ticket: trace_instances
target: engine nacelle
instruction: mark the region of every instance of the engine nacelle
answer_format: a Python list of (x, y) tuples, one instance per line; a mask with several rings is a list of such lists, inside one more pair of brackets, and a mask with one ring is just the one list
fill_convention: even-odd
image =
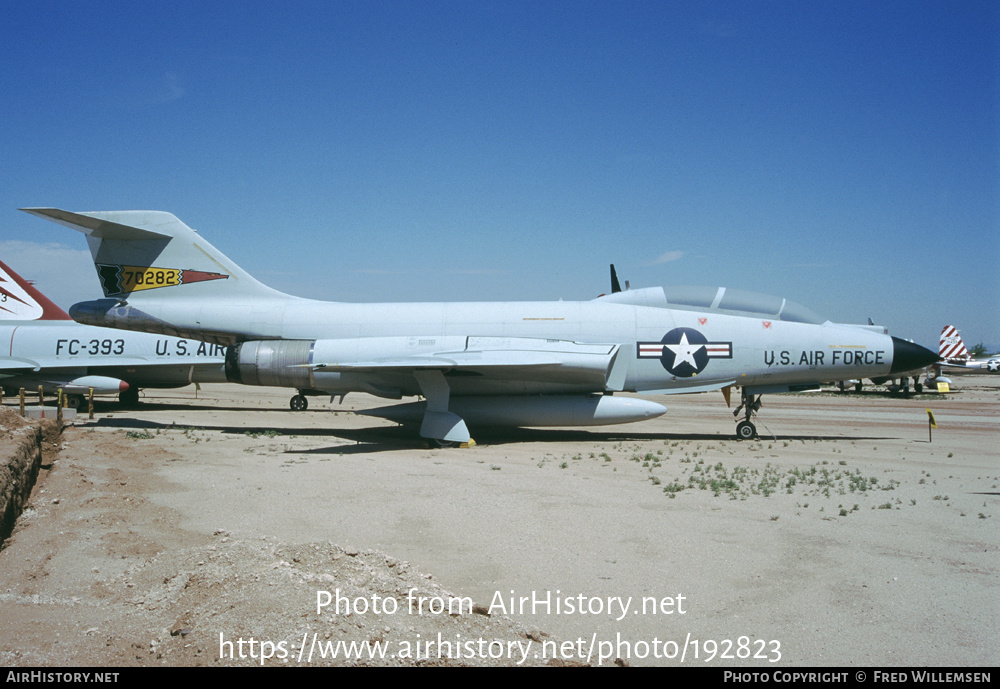
[(313, 352), (315, 345), (315, 340), (262, 340), (244, 342), (226, 347), (225, 372), (228, 381), (241, 384), (280, 387), (291, 387), (299, 389), (309, 389), (313, 387), (313, 378), (311, 366)]

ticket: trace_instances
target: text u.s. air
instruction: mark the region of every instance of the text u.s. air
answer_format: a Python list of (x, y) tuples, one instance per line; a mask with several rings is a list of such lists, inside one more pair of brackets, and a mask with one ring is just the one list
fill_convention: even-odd
[(40, 388), (46, 394), (63, 392), (66, 406), (83, 408), (89, 395), (117, 395), (125, 405), (138, 403), (140, 388), (177, 388), (193, 383), (224, 382), (224, 346), (215, 344), (138, 332), (123, 332), (79, 324), (30, 283), (0, 260), (0, 387), (5, 395), (16, 394), (20, 387), (31, 393)]
[(197, 339), (226, 346), (226, 378), (235, 383), (296, 388), (292, 408), (306, 406), (306, 395), (363, 392), (391, 399), (422, 395), (424, 402), (387, 407), (367, 413), (395, 420), (419, 422), (421, 436), (443, 444), (471, 442), (469, 426), (587, 426), (637, 421), (662, 415), (667, 409), (655, 401), (614, 393), (675, 394), (740, 388), (743, 416), (736, 435), (747, 440), (757, 435), (752, 421), (762, 394), (814, 389), (821, 381), (876, 377), (920, 368), (939, 360), (930, 350), (884, 333), (884, 328), (831, 323), (793, 301), (733, 289), (692, 287), (619, 290), (588, 301), (401, 303), (361, 304), (317, 301), (281, 293), (261, 284), (171, 213), (151, 211), (71, 212), (49, 208), (22, 209), (85, 233), (106, 299), (78, 303), (69, 310), (74, 319), (85, 324)]

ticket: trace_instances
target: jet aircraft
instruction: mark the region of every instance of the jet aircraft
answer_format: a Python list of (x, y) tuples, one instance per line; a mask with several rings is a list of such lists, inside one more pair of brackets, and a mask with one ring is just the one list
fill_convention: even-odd
[(124, 404), (138, 402), (140, 388), (149, 387), (163, 388), (181, 387), (193, 382), (224, 382), (224, 348), (219, 345), (161, 336), (81, 325), (5, 264), (0, 261), (0, 385), (8, 395), (22, 387), (33, 392), (41, 385), (45, 394), (52, 394), (61, 389), (69, 397), (68, 405), (80, 408), (91, 388), (96, 395), (117, 394)]
[(988, 372), (1000, 372), (1000, 357), (991, 357), (985, 360), (973, 359), (966, 347), (956, 327), (952, 325), (945, 325), (942, 330), (939, 342), (940, 365), (945, 366), (965, 369), (984, 370)]
[(71, 212), (52, 208), (21, 209), (82, 232), (87, 239), (106, 298), (74, 305), (69, 312), (80, 323), (200, 339), (226, 346), (226, 375), (233, 383), (293, 387), (301, 393), (346, 394), (357, 390), (392, 399), (422, 395), (420, 435), (443, 444), (470, 443), (468, 424), (530, 426), (593, 425), (643, 420), (667, 411), (659, 403), (614, 393), (671, 394), (740, 388), (745, 417), (737, 426), (737, 438), (756, 437), (752, 416), (760, 408), (760, 394), (816, 388), (819, 381), (882, 376), (915, 369), (937, 360), (937, 355), (920, 346), (861, 326), (831, 323), (789, 300), (725, 288), (651, 288), (622, 290), (587, 301), (361, 304), (318, 301), (284, 294), (261, 284), (172, 214), (156, 211)]
[[(940, 371), (936, 371), (933, 365), (929, 367), (923, 367), (910, 371), (899, 371), (892, 375), (875, 378), (871, 381), (877, 385), (884, 385), (892, 393), (901, 393), (908, 396), (910, 392), (910, 382), (912, 378), (913, 390), (918, 394), (922, 393), (924, 385), (931, 386), (936, 383), (939, 377)], [(859, 379), (846, 381), (836, 381), (841, 392), (845, 392), (847, 388), (853, 386), (856, 392), (861, 392), (864, 383)], [(878, 328), (883, 326), (876, 326), (869, 316), (867, 325)], [(919, 382), (921, 374), (927, 374), (924, 383)], [(882, 328), (884, 333), (888, 334), (888, 328)], [(945, 379), (941, 378), (941, 382), (950, 382)]]

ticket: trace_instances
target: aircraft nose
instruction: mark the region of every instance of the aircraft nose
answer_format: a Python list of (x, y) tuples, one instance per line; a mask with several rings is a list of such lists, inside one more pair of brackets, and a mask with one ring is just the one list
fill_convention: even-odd
[(924, 368), (938, 361), (940, 357), (932, 351), (922, 346), (901, 339), (896, 337), (892, 337), (893, 349), (893, 360), (890, 373), (897, 373)]

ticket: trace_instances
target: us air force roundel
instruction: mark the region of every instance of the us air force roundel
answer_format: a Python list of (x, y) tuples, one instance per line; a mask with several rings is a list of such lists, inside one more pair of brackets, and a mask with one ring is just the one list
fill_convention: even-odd
[(703, 334), (691, 328), (679, 327), (668, 332), (660, 342), (638, 342), (637, 358), (658, 358), (665, 369), (676, 377), (692, 377), (702, 372), (711, 358), (732, 358), (732, 342), (709, 342)]

